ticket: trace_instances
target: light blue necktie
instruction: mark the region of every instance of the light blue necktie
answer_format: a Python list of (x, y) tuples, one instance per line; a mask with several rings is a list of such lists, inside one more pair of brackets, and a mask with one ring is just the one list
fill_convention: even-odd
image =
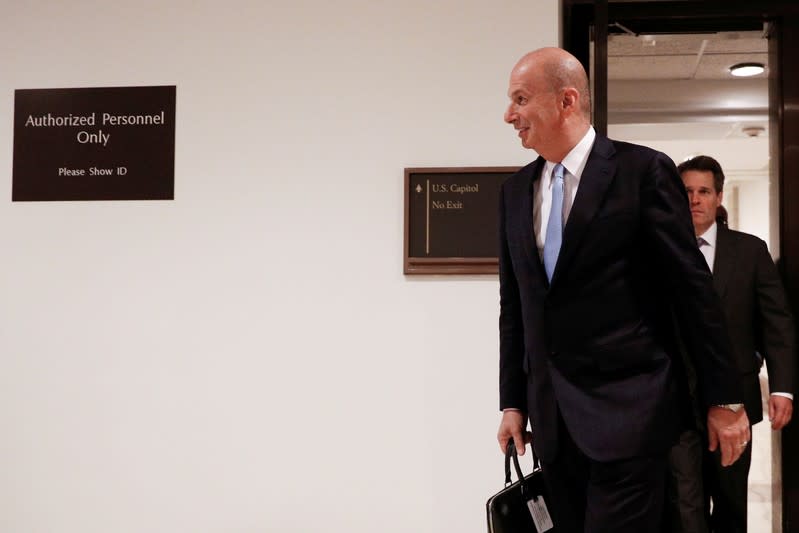
[(564, 167), (559, 163), (555, 165), (552, 174), (552, 185), (551, 183), (552, 196), (551, 209), (549, 215), (543, 252), (543, 260), (546, 273), (549, 281), (551, 281), (561, 246), (562, 242), (563, 220), (564, 172)]

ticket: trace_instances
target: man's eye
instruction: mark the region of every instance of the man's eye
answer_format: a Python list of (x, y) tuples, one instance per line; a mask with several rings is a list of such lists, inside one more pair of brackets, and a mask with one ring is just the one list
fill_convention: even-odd
[(516, 102), (518, 105), (522, 105), (526, 103), (526, 98), (522, 97), (518, 97)]

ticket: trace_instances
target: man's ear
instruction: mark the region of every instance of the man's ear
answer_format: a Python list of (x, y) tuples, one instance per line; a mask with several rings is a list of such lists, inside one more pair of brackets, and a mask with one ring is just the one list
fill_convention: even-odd
[(568, 87), (563, 90), (561, 97), (561, 105), (563, 110), (571, 112), (576, 111), (579, 104), (579, 93), (574, 87)]
[(723, 200), (723, 191), (722, 191), (718, 193), (718, 205), (721, 205)]

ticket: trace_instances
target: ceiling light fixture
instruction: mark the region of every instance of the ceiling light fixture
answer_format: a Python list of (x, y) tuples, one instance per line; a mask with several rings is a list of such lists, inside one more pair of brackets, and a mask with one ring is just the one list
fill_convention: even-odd
[(733, 65), (729, 68), (731, 75), (738, 77), (748, 77), (758, 75), (764, 72), (765, 67), (762, 63), (748, 62), (746, 63), (741, 63)]
[(759, 137), (765, 133), (765, 127), (761, 126), (754, 125), (752, 126), (745, 126), (741, 128), (741, 132), (745, 135), (749, 137)]

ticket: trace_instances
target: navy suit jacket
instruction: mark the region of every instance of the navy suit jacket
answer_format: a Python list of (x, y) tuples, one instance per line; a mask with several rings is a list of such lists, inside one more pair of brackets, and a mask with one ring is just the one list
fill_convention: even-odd
[(564, 230), (563, 241), (551, 284), (547, 280), (537, 249), (533, 226), (533, 184), (540, 176), (544, 161), (540, 157), (504, 182), (500, 196), (500, 408), (518, 408), (529, 414), (535, 451), (546, 462), (554, 460), (558, 446), (558, 412), (579, 449), (595, 461), (609, 461), (660, 452), (670, 446), (678, 427), (674, 366), (679, 364), (672, 319), (676, 315), (698, 374), (701, 398), (705, 406), (743, 401), (739, 379), (731, 361), (731, 349), (724, 318), (710, 272), (696, 244), (684, 186), (671, 159), (649, 148), (611, 140), (597, 134)]

